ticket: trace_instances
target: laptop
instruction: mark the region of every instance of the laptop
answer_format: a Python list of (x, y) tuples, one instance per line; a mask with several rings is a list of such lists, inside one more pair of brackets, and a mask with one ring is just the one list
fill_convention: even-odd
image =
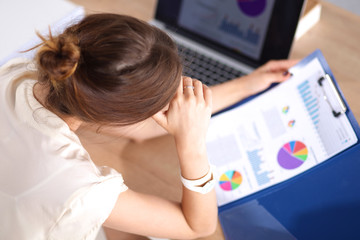
[(184, 61), (184, 75), (198, 79), (208, 85), (215, 85), (240, 76), (248, 74), (261, 65), (272, 59), (287, 59), (290, 52), (299, 19), (301, 15), (305, 0), (186, 0), (158, 0), (155, 16), (151, 23), (168, 33), (178, 45), (179, 53)]

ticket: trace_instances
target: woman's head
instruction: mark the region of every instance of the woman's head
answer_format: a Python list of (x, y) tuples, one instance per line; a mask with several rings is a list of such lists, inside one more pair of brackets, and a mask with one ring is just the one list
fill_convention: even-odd
[(86, 17), (80, 22), (68, 28), (61, 34), (55, 37), (49, 36), (49, 40), (43, 38), (44, 43), (39, 50), (36, 57), (39, 73), (39, 82), (48, 85), (50, 90), (45, 103), (47, 108), (58, 114), (75, 117), (82, 121), (94, 123), (127, 125), (139, 122), (148, 118), (165, 107), (173, 97), (180, 82), (182, 67), (174, 42), (162, 31), (146, 23), (128, 16), (112, 14), (94, 14)]

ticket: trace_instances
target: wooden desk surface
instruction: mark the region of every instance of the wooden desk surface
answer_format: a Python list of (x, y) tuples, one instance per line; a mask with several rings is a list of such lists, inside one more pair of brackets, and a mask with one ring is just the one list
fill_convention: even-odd
[[(168, 136), (155, 139), (139, 144), (132, 143), (118, 138), (96, 134), (91, 132), (81, 131), (80, 135), (84, 145), (92, 156), (93, 160), (98, 164), (104, 164), (113, 167), (123, 174), (126, 184), (131, 188), (142, 192), (154, 194), (179, 201), (181, 197), (181, 185), (175, 148), (172, 138)], [(323, 1), (322, 13), (320, 22), (302, 37), (294, 43), (290, 58), (303, 58), (317, 48), (321, 49), (331, 68), (357, 120), (360, 121), (360, 43), (360, 17)], [(144, 20), (149, 20), (153, 17), (156, 0), (72, 0), (72, 2), (83, 5), (88, 13), (99, 12), (109, 12), (132, 15)], [(220, 225), (213, 236), (205, 238), (209, 240), (219, 240), (224, 239)]]
[(318, 48), (322, 51), (346, 99), (358, 122), (360, 122), (360, 66), (360, 30), (359, 26), (360, 22), (360, 17), (326, 2), (321, 2), (322, 6), (322, 14), (319, 22), (302, 37), (295, 42), (293, 46), (290, 58), (302, 58), (314, 50)]

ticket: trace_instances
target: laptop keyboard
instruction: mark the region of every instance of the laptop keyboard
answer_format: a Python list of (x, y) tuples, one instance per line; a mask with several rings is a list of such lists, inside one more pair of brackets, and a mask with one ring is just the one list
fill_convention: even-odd
[(178, 44), (179, 55), (182, 57), (184, 66), (184, 75), (193, 78), (197, 79), (201, 81), (205, 84), (209, 86), (218, 84), (226, 81), (232, 79), (245, 75), (242, 71), (237, 70), (214, 59), (206, 56), (187, 47), (183, 45)]

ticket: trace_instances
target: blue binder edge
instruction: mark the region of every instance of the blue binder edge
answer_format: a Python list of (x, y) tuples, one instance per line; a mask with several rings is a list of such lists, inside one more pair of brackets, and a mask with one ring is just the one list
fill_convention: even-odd
[[(241, 217), (235, 208), (242, 205), (246, 208), (245, 204), (255, 200), (262, 207), (281, 224), (289, 234), (285, 234), (279, 237), (279, 234), (271, 235), (267, 229), (267, 239), (344, 239), (347, 237), (353, 239), (360, 239), (360, 231), (357, 231), (360, 220), (360, 173), (360, 150), (360, 140), (356, 144), (318, 165), (304, 172), (285, 181), (240, 199), (219, 207), (219, 218), (226, 239), (231, 240), (237, 236), (241, 239), (257, 239), (251, 237), (251, 234), (244, 238), (240, 235), (245, 232), (239, 228), (236, 221), (229, 221), (228, 218), (235, 219)], [(337, 89), (347, 108), (346, 114), (351, 124), (358, 139), (360, 139), (360, 128), (330, 68), (321, 51), (317, 49), (297, 64), (296, 67), (300, 67), (315, 58), (318, 59), (326, 73), (331, 76)], [(263, 93), (262, 92), (235, 104), (224, 110), (215, 114), (217, 115), (250, 101), (254, 98)], [(272, 88), (274, 84), (264, 92)], [(277, 236), (273, 238), (270, 236)]]

